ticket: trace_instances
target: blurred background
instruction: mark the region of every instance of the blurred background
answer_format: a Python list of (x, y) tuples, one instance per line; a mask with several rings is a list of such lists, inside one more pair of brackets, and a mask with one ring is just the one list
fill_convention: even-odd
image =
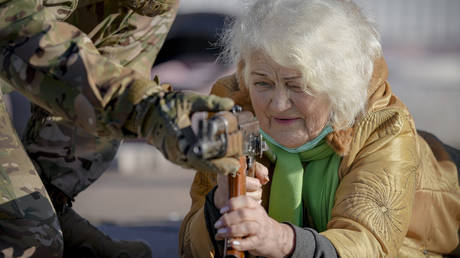
[[(432, 132), (447, 144), (460, 149), (460, 138), (457, 130), (460, 126), (460, 46), (460, 1), (456, 0), (355, 0), (374, 19), (380, 31), (384, 52), (389, 69), (389, 81), (394, 91), (412, 112), (417, 128)], [(193, 178), (193, 171), (182, 169), (171, 164), (155, 149), (141, 142), (125, 142), (121, 146), (113, 165), (101, 178), (77, 197), (74, 206), (77, 211), (111, 236), (121, 239), (143, 239), (149, 242), (156, 257), (177, 257), (177, 236), (180, 223), (190, 206), (189, 187)], [(206, 94), (215, 80), (222, 76), (233, 72), (234, 68), (214, 62), (219, 51), (213, 45), (227, 18), (240, 14), (241, 0), (183, 0), (176, 20), (152, 71), (152, 75), (158, 75), (162, 82), (171, 83), (175, 89), (190, 90)], [(19, 131), (23, 130), (30, 107), (19, 93), (10, 93), (10, 105), (15, 125)]]

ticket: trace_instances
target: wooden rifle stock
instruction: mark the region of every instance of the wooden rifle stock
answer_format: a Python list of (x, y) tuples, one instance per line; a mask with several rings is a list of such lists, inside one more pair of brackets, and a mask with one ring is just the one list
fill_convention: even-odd
[[(246, 156), (241, 156), (239, 160), (240, 166), (239, 170), (237, 171), (235, 175), (230, 174), (228, 175), (229, 191), (229, 199), (240, 196), (246, 194), (246, 179), (247, 161)], [(229, 239), (225, 239), (224, 256), (226, 258), (233, 258), (231, 257), (240, 258), (244, 258), (245, 256), (244, 252), (233, 249), (229, 244)], [(234, 240), (238, 240), (241, 238), (236, 238)]]
[[(239, 158), (240, 168), (235, 175), (228, 175), (229, 189), (229, 198), (240, 196), (246, 194), (246, 176), (253, 177), (255, 176), (255, 163), (251, 160), (252, 158), (248, 156), (243, 156)], [(245, 256), (244, 252), (235, 250), (230, 246), (228, 245), (228, 241), (226, 238), (225, 243), (224, 257), (229, 258), (235, 257), (236, 258), (244, 258)], [(235, 238), (231, 240), (238, 240), (241, 238)]]

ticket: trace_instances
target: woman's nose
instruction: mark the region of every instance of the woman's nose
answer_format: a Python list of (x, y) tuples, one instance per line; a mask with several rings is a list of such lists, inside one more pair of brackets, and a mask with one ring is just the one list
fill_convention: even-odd
[(289, 91), (284, 87), (276, 87), (275, 91), (273, 93), (272, 99), (270, 104), (270, 108), (274, 111), (278, 112), (282, 112), (288, 109), (292, 106), (291, 100), (289, 95)]

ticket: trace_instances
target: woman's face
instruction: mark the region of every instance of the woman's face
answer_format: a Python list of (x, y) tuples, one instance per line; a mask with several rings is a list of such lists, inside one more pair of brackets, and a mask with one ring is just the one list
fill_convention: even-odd
[(262, 129), (279, 143), (284, 146), (290, 148), (296, 148), (315, 138), (325, 126), (328, 121), (330, 112), (330, 105), (326, 96), (317, 94), (312, 96), (303, 91), (305, 87), (300, 70), (285, 67), (280, 65), (274, 61), (268, 56), (260, 52), (255, 52), (250, 58), (248, 64), (249, 73), (247, 80), (250, 96), (255, 113), (258, 118)]

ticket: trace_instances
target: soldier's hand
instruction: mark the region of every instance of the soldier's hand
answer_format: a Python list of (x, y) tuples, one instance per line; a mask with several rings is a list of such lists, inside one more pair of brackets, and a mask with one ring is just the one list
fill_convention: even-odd
[(142, 122), (138, 124), (138, 134), (146, 138), (148, 142), (158, 148), (168, 160), (183, 167), (226, 174), (235, 172), (238, 168), (239, 164), (237, 160), (233, 158), (224, 158), (209, 160), (202, 159), (196, 156), (192, 150), (192, 146), (195, 141), (195, 137), (191, 127), (191, 117), (193, 113), (205, 111), (210, 112), (215, 112), (229, 110), (235, 105), (231, 99), (218, 97), (213, 95), (205, 96), (187, 92), (173, 92), (161, 92), (146, 99), (145, 101), (149, 102), (143, 115)]

